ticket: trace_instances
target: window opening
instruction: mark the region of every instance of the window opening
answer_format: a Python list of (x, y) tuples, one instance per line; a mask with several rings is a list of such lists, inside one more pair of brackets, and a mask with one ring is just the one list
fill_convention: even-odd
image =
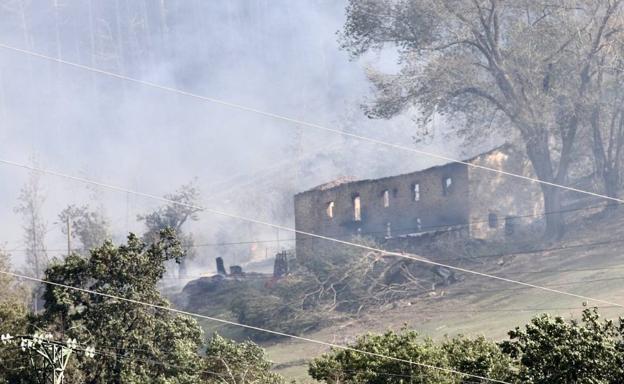
[(386, 209), (387, 208), (390, 206), (390, 197), (389, 190), (384, 190), (383, 195), (383, 205)]
[(515, 231), (516, 217), (512, 216), (509, 216), (505, 218), (505, 234), (508, 235), (513, 235)]
[(488, 224), (490, 228), (497, 228), (498, 224), (498, 218), (496, 214), (494, 213), (490, 213), (488, 216)]
[(449, 194), (451, 190), (453, 182), (451, 177), (444, 177), (443, 180), (443, 195), (445, 195), (445, 196)]
[(334, 216), (334, 208), (335, 204), (334, 201), (332, 201), (328, 203), (327, 202), (326, 213), (329, 218), (333, 218)]
[(361, 221), (361, 200), (359, 195), (356, 195), (353, 199), (354, 219), (356, 221)]
[(413, 183), (413, 200), (415, 201), (419, 201), (420, 199), (420, 192), (419, 183), (415, 183), (414, 185)]

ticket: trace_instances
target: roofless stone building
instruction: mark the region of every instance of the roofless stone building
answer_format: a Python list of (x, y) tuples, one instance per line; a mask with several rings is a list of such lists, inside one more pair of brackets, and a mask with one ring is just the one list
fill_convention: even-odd
[[(514, 235), (518, 229), (540, 218), (543, 208), (543, 200), (539, 184), (467, 165), (483, 166), (535, 178), (533, 168), (522, 152), (509, 145), (504, 145), (459, 163), (451, 163), (401, 175), (368, 180), (339, 179), (316, 187), (296, 195), (294, 200), (296, 230), (346, 240), (358, 235), (369, 237), (385, 244), (384, 248), (397, 250), (409, 248), (409, 242), (425, 241), (432, 238), (431, 234), (452, 232), (455, 237), (470, 239), (498, 239)], [(298, 260), (313, 257), (320, 247), (326, 245), (328, 241), (297, 233), (296, 250)]]

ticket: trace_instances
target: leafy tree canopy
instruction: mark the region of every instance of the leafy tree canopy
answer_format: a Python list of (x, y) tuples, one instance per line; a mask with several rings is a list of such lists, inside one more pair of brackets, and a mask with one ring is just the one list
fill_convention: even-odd
[(569, 383), (586, 384), (593, 383), (622, 383), (624, 379), (624, 345), (622, 341), (622, 333), (624, 326), (621, 318), (618, 325), (610, 320), (601, 320), (596, 309), (589, 309), (584, 311), (581, 321), (566, 321), (560, 317), (553, 317), (545, 314), (535, 317), (523, 329), (517, 328), (509, 332), (510, 340), (503, 342), (500, 347), (509, 356), (519, 361), (520, 367), (519, 380), (524, 383), (546, 384)]
[(266, 358), (264, 350), (262, 348), (250, 341), (239, 343), (223, 338), (216, 333), (208, 342), (203, 363), (205, 378), (208, 383), (241, 384), (252, 383), (281, 384), (285, 382), (282, 377), (270, 371), (272, 364)]
[[(509, 339), (497, 344), (482, 337), (468, 338), (461, 336), (446, 339), (439, 343), (420, 338), (416, 332), (404, 329), (400, 332), (389, 331), (383, 334), (368, 334), (357, 339), (352, 348), (492, 379), (515, 383), (550, 384), (614, 384), (624, 382), (624, 319), (620, 318), (617, 322), (600, 319), (596, 308), (584, 310), (580, 320), (569, 320), (544, 314), (535, 317), (523, 328), (519, 327), (509, 332)], [(310, 362), (309, 372), (312, 377), (327, 383), (471, 383), (478, 379), (394, 361), (352, 351), (336, 349)]]
[[(79, 368), (86, 376), (85, 382), (96, 383), (135, 383), (152, 382), (157, 378), (164, 383), (195, 383), (198, 377), (199, 358), (196, 352), (201, 346), (201, 330), (193, 319), (137, 304), (49, 285), (44, 293), (45, 311), (42, 317), (59, 333), (93, 344), (107, 356), (95, 361), (79, 361)], [(115, 246), (109, 241), (91, 251), (88, 257), (73, 255), (47, 269), (46, 279), (52, 281), (101, 293), (168, 307), (169, 303), (158, 293), (157, 284), (165, 271), (165, 262), (182, 258), (180, 245), (172, 230), (161, 231), (158, 241), (148, 245), (133, 234), (128, 235), (127, 245)]]

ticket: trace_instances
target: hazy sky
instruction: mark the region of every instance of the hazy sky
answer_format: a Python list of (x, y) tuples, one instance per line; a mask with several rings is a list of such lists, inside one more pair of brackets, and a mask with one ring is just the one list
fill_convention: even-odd
[[(292, 226), (291, 194), (344, 174), (365, 178), (404, 172), (434, 164), (434, 160), (388, 150), (263, 117), (129, 83), (0, 49), (0, 157), (26, 163), (34, 155), (41, 166), (159, 195), (170, 192), (196, 176), (204, 197), (204, 204)], [(394, 58), (388, 51), (353, 63), (338, 46), (336, 33), (344, 19), (344, 1), (235, 0), (229, 1), (101, 2), (66, 0), (57, 8), (33, 2), (12, 2), (0, 24), (0, 43), (22, 48), (264, 110), (404, 144), (412, 145), (413, 122), (408, 117), (387, 121), (366, 120), (358, 107), (371, 95), (365, 75), (366, 65), (392, 67)], [(68, 204), (89, 202), (101, 206), (110, 219), (117, 239), (128, 230), (141, 231), (135, 215), (155, 208), (159, 203), (116, 192), (94, 191), (79, 184), (46, 176), (43, 180), (47, 197), (45, 210), (50, 232), (47, 240), (49, 249), (62, 248), (65, 244), (55, 223), (57, 213)], [(2, 237), (9, 249), (21, 246), (20, 219), (13, 211), (19, 191), (28, 173), (0, 165)], [(218, 238), (246, 240), (274, 235), (273, 231), (204, 215), (192, 228), (200, 242)], [(455, 156), (458, 147), (438, 140), (427, 149)], [(215, 255), (206, 249), (201, 256), (210, 259)]]

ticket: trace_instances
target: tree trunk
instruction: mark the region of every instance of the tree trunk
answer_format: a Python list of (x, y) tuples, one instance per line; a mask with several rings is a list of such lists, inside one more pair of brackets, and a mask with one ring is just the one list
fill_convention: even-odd
[[(617, 137), (613, 137), (616, 135), (615, 119), (611, 123), (609, 135), (608, 147), (605, 148), (601, 131), (600, 113), (598, 108), (595, 108), (591, 116), (590, 122), (592, 127), (592, 151), (594, 156), (594, 160), (596, 176), (602, 181), (604, 188), (604, 192), (607, 196), (615, 198), (618, 196), (618, 189), (620, 184), (619, 169), (619, 154), (622, 141), (621, 135), (622, 135), (621, 129), (617, 131)], [(614, 200), (608, 200), (607, 206), (606, 210), (612, 210), (620, 204)]]
[[(548, 184), (540, 183), (544, 201), (544, 212), (546, 224), (545, 236), (549, 238), (560, 238), (564, 232), (564, 223), (562, 209), (562, 189)], [(539, 180), (548, 183), (556, 183), (555, 179), (548, 144), (548, 133), (544, 131), (540, 135), (536, 135), (532, 140), (525, 140), (527, 153)]]
[[(603, 177), (606, 195), (610, 197), (616, 198), (618, 196), (619, 180), (619, 173), (617, 168), (609, 167), (604, 173)], [(608, 200), (607, 207), (608, 210), (612, 210), (618, 207), (619, 203), (614, 200)]]
[(544, 213), (546, 220), (546, 229), (545, 236), (548, 238), (556, 238), (558, 239), (562, 237), (565, 229), (562, 208), (562, 198), (561, 200), (562, 191), (560, 188), (542, 184), (542, 191), (544, 198)]

